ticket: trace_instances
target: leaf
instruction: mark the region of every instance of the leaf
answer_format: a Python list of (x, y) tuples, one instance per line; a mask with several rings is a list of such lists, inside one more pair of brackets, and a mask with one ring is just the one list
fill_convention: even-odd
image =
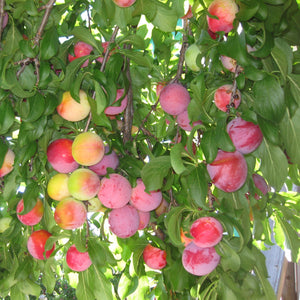
[(175, 172), (180, 175), (182, 173), (188, 169), (184, 166), (184, 164), (181, 155), (185, 151), (184, 147), (181, 143), (177, 143), (171, 148), (170, 155), (171, 165)]
[(74, 35), (77, 39), (90, 45), (97, 49), (99, 53), (102, 53), (102, 48), (101, 50), (99, 42), (96, 41), (93, 34), (92, 34), (88, 28), (80, 26), (76, 26), (71, 32), (70, 35)]
[(254, 108), (255, 111), (264, 118), (271, 121), (280, 122), (283, 117), (285, 112), (285, 108), (284, 93), (281, 87), (279, 82), (274, 77), (270, 76), (266, 76), (265, 78), (259, 81), (255, 82), (253, 89), (255, 97)]
[(78, 280), (79, 278), (78, 284), (76, 290), (76, 295), (78, 299), (79, 300), (93, 299), (95, 298), (93, 292), (90, 288), (90, 279), (88, 275), (89, 271), (90, 273), (90, 268), (82, 272), (79, 272)]
[(300, 150), (299, 152), (300, 146), (300, 108), (298, 108), (292, 118), (288, 110), (286, 110), (286, 113), (283, 119), (280, 124), (280, 128), (281, 138), (283, 140), (286, 152), (289, 157), (290, 161), (299, 165), (300, 165)]
[(0, 103), (0, 135), (1, 135), (5, 134), (12, 125), (13, 125), (15, 117), (13, 109), (11, 102), (7, 99), (6, 99)]
[(124, 55), (137, 64), (141, 66), (147, 67), (150, 68), (152, 67), (152, 59), (149, 55), (144, 53), (140, 51), (132, 50), (120, 49), (119, 52), (120, 53)]
[(126, 299), (126, 297), (133, 293), (137, 288), (138, 286), (138, 277), (134, 276), (135, 277), (131, 277), (128, 272), (129, 271), (126, 271), (122, 273), (122, 274), (118, 284), (118, 294), (121, 299)]
[(40, 94), (37, 94), (25, 100), (27, 101), (22, 103), (23, 104), (24, 103), (24, 105), (28, 106), (28, 110), (26, 114), (22, 114), (21, 117), (23, 121), (32, 122), (33, 122), (39, 119), (43, 113), (45, 108), (45, 100), (44, 96)]
[(180, 233), (182, 215), (186, 209), (183, 207), (175, 207), (168, 213), (165, 219), (165, 225), (167, 229), (169, 236), (170, 239), (174, 246), (182, 246), (182, 243)]
[(299, 106), (300, 104), (300, 74), (289, 74), (288, 77), (289, 82), (291, 87), (291, 91), (294, 98), (298, 104)]
[(90, 238), (88, 241), (88, 252), (91, 259), (91, 260), (96, 267), (99, 268), (103, 267), (107, 262), (106, 259), (106, 255), (105, 250), (102, 246), (100, 242), (95, 239)]
[(264, 300), (265, 299), (268, 300), (272, 300), (276, 299), (276, 297), (273, 289), (270, 283), (264, 276), (261, 272), (259, 268), (256, 266), (254, 266), (254, 270), (256, 275), (258, 276), (260, 283), (262, 286), (265, 296)]
[(162, 188), (163, 184), (163, 180), (168, 174), (171, 167), (171, 163), (170, 158), (169, 156), (161, 156), (159, 157), (155, 157), (151, 159), (149, 163), (146, 164), (143, 168), (141, 172), (142, 179), (146, 187), (146, 191), (154, 191)]
[(56, 55), (58, 51), (59, 43), (58, 34), (56, 28), (57, 27), (52, 26), (49, 30), (44, 33), (43, 38), (41, 41), (40, 47), (41, 57), (42, 60), (48, 60)]
[(217, 155), (218, 149), (216, 138), (215, 129), (213, 128), (209, 128), (208, 130), (203, 133), (202, 141), (201, 141), (200, 145), (204, 154), (207, 163), (209, 163), (213, 162)]
[(257, 118), (258, 124), (262, 132), (264, 137), (270, 142), (275, 145), (280, 145), (281, 141), (280, 136), (278, 133), (279, 129), (278, 124), (275, 123), (269, 120), (267, 120), (258, 115)]
[(230, 245), (225, 242), (221, 241), (216, 246), (216, 250), (221, 257), (220, 263), (225, 272), (232, 271), (236, 272), (239, 270), (241, 263), (239, 255), (237, 254), (235, 250), (230, 247)]
[(41, 289), (40, 285), (39, 285), (31, 280), (29, 279), (25, 279), (27, 280), (19, 281), (17, 285), (20, 290), (25, 294), (34, 296), (39, 297), (40, 293), (41, 293)]
[(208, 191), (208, 182), (207, 171), (204, 165), (202, 164), (201, 164), (196, 167), (186, 176), (188, 193), (193, 201), (195, 202), (195, 204), (202, 208), (206, 208), (206, 204), (205, 202)]
[(23, 195), (24, 207), (23, 211), (19, 214), (23, 215), (29, 212), (35, 205), (37, 201), (37, 199), (39, 195), (39, 187), (37, 183), (35, 182), (33, 182), (26, 186), (26, 189)]
[(22, 39), (22, 36), (18, 30), (16, 26), (12, 25), (9, 29), (7, 33), (7, 38), (4, 44), (3, 53), (8, 55), (12, 55), (13, 54), (18, 50), (19, 50), (19, 43)]
[(95, 94), (96, 110), (96, 114), (99, 115), (103, 112), (107, 104), (107, 100), (104, 92), (102, 88), (98, 82), (94, 81), (95, 89)]
[[(288, 164), (287, 159), (284, 153), (279, 147), (269, 143), (264, 138), (262, 142), (257, 151), (258, 158), (261, 158), (261, 164), (260, 169), (264, 177), (267, 181), (276, 191), (280, 190), (284, 183), (288, 173)], [(280, 170), (280, 172), (277, 171)]]

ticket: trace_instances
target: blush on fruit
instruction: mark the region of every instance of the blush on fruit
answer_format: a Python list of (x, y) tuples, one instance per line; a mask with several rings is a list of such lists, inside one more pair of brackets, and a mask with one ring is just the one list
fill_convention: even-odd
[(221, 241), (223, 233), (223, 228), (220, 222), (216, 219), (212, 217), (202, 217), (194, 221), (190, 229), (190, 233), (193, 238), (194, 238), (193, 242), (199, 247), (203, 248), (212, 247), (216, 245)]
[(47, 185), (47, 190), (48, 194), (51, 199), (59, 201), (65, 198), (70, 196), (70, 193), (68, 188), (69, 174), (59, 173), (51, 177)]
[[(125, 109), (127, 105), (128, 101), (127, 95), (125, 95), (125, 96), (121, 101), (120, 105), (116, 106), (112, 105), (113, 106), (108, 106), (104, 111), (105, 114), (108, 115), (116, 115), (122, 113)], [(118, 89), (117, 92), (116, 98), (114, 102), (113, 103), (117, 102), (123, 95), (124, 93), (124, 89)]]
[(32, 233), (28, 239), (27, 244), (27, 248), (29, 252), (33, 257), (37, 259), (42, 260), (46, 258), (49, 258), (50, 256), (53, 252), (55, 248), (55, 244), (53, 244), (53, 247), (49, 250), (45, 252), (45, 245), (48, 239), (52, 236), (48, 231), (44, 230), (37, 230)]
[(182, 263), (186, 271), (194, 275), (199, 276), (203, 276), (208, 274), (212, 272), (218, 265), (220, 261), (220, 257), (215, 250), (214, 247), (204, 248), (198, 247), (192, 242), (186, 246), (183, 252), (182, 257)]
[(2, 165), (0, 169), (0, 178), (6, 175), (12, 171), (13, 169), (13, 167), (15, 156), (14, 152), (10, 149), (8, 149), (4, 158), (3, 164)]
[(232, 106), (237, 109), (240, 104), (241, 100), (241, 94), (239, 90), (236, 90), (236, 94), (233, 97), (233, 101), (231, 105), (230, 103), (232, 95), (233, 85), (231, 85), (227, 84), (222, 86), (217, 89), (214, 95), (214, 102), (218, 109), (219, 109), (225, 112)]
[(87, 269), (91, 266), (92, 262), (88, 253), (89, 252), (79, 252), (76, 247), (74, 243), (67, 251), (66, 256), (66, 262), (68, 266), (71, 270), (79, 272), (83, 271)]
[(190, 102), (190, 96), (186, 88), (182, 85), (178, 83), (172, 83), (165, 86), (160, 93), (159, 99), (162, 109), (167, 113), (171, 115), (177, 115), (187, 109), (188, 105)]
[(241, 153), (237, 151), (233, 152), (226, 152), (222, 150), (218, 150), (218, 153), (215, 159), (212, 163), (207, 165), (207, 170), (214, 185), (225, 192), (233, 192), (237, 190), (242, 187), (246, 180), (247, 176), (247, 165), (246, 161), (244, 157)]
[(166, 258), (167, 255), (165, 250), (162, 250), (149, 244), (144, 248), (143, 255), (143, 257), (145, 264), (149, 267), (153, 269), (159, 270), (164, 268), (165, 267), (167, 263)]
[(256, 150), (261, 143), (263, 139), (263, 135), (258, 125), (255, 125), (254, 123), (243, 120), (240, 116), (230, 121), (227, 125), (227, 131), (236, 149), (240, 152), (244, 154), (248, 154)]
[(16, 210), (18, 219), (21, 220), (19, 221), (25, 225), (30, 226), (32, 226), (38, 224), (41, 220), (43, 216), (44, 211), (44, 207), (42, 201), (39, 199), (37, 199), (37, 201), (35, 205), (32, 210), (31, 210), (27, 213), (23, 215), (21, 214), (24, 209), (24, 202), (22, 198), (18, 203)]
[(140, 219), (138, 230), (140, 230), (144, 229), (148, 226), (150, 219), (150, 212), (144, 212), (138, 211), (139, 217), (139, 221)]
[(136, 1), (137, 0), (113, 0), (113, 1), (117, 6), (122, 7), (129, 7), (133, 5)]
[(178, 124), (183, 130), (187, 131), (191, 131), (193, 127), (197, 125), (202, 124), (201, 120), (193, 122), (192, 125), (190, 124), (191, 122), (188, 115), (188, 111), (186, 110), (184, 111), (178, 115), (177, 114), (177, 119), (176, 119)]
[(137, 209), (130, 205), (126, 205), (120, 208), (112, 209), (110, 213), (109, 214), (109, 219), (108, 219), (110, 227), (111, 232), (113, 233), (117, 236), (121, 238), (127, 238), (133, 236), (137, 231), (138, 230), (140, 221), (139, 220), (139, 215)]
[(252, 175), (252, 178), (256, 187), (261, 191), (263, 195), (266, 195), (269, 191), (269, 187), (267, 183), (264, 178), (260, 175), (255, 173), (255, 174)]

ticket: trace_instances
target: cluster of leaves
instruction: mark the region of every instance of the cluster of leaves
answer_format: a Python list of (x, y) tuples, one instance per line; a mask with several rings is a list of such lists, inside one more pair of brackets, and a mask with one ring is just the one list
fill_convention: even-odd
[[(9, 147), (16, 153), (13, 171), (1, 180), (0, 211), (2, 217), (13, 216), (10, 227), (0, 235), (0, 296), (4, 297), (9, 294), (12, 299), (26, 299), (26, 295), (40, 296), (39, 276), (48, 293), (52, 293), (55, 288), (59, 262), (57, 255), (64, 255), (69, 244), (75, 243), (77, 248), (84, 250), (88, 239), (88, 249), (93, 265), (86, 271), (79, 273), (76, 294), (78, 299), (186, 299), (194, 298), (205, 299), (274, 299), (274, 292), (267, 279), (268, 275), (264, 256), (259, 249), (265, 244), (272, 245), (270, 218), (275, 221), (275, 240), (282, 248), (291, 250), (293, 262), (299, 260), (299, 195), (279, 192), (284, 184), (291, 190), (294, 185), (299, 185), (300, 101), (300, 20), (299, 4), (294, 0), (238, 1), (239, 9), (235, 29), (226, 36), (220, 35), (213, 40), (207, 32), (207, 4), (200, 0), (191, 1), (193, 16), (189, 21), (180, 19), (184, 14), (184, 1), (137, 0), (131, 8), (119, 8), (111, 0), (81, 1), (65, 1), (60, 3), (28, 1), (24, 2), (8, 0), (3, 7), (9, 15), (9, 21), (2, 33), (0, 60), (0, 166)], [(54, 203), (46, 193), (47, 181), (55, 173), (46, 160), (47, 145), (53, 140), (64, 137), (73, 138), (88, 126), (118, 153), (120, 160), (119, 171), (134, 184), (136, 178), (142, 177), (148, 190), (161, 190), (169, 205), (168, 214), (157, 217), (153, 211), (150, 227), (128, 239), (115, 239), (106, 229), (107, 213), (97, 213), (89, 216), (89, 222), (81, 230), (62, 231), (53, 220)], [(234, 147), (226, 131), (226, 125), (229, 119), (237, 114), (259, 125), (264, 135), (263, 142), (256, 151), (245, 156), (248, 166), (248, 178), (244, 186), (235, 193), (227, 193), (209, 186), (210, 180), (205, 165), (215, 159), (218, 149), (234, 152)], [(220, 220), (226, 233), (216, 249), (221, 256), (220, 265), (209, 276), (197, 277), (186, 272), (180, 262), (184, 247), (180, 238), (181, 227), (186, 232), (194, 220), (203, 215), (213, 216)], [(47, 245), (57, 241), (56, 255), (45, 261), (36, 261), (27, 253), (26, 244), (31, 229), (21, 225), (15, 214), (16, 204), (22, 196), (28, 211), (39, 194), (43, 199), (45, 213), (41, 223), (34, 228), (44, 228), (53, 234)], [(190, 91), (191, 101), (188, 110), (191, 121), (201, 120), (202, 124), (187, 132), (178, 127), (175, 118), (164, 113), (157, 102), (155, 87), (158, 83), (169, 82), (175, 78), (183, 83)], [(58, 116), (55, 109), (63, 92), (69, 90), (76, 100), (80, 88), (89, 93), (92, 110), (91, 121), (69, 122)], [(242, 104), (229, 114), (218, 111), (213, 102), (214, 91), (221, 85), (234, 82), (242, 94)], [(167, 267), (161, 272), (145, 269), (141, 253), (149, 241), (167, 251)], [(202, 55), (199, 59), (200, 71), (195, 73), (183, 66), (183, 73), (178, 73), (183, 62), (180, 50), (186, 43), (199, 45)], [(110, 120), (103, 110), (115, 100), (116, 88), (124, 87), (128, 94), (129, 104), (124, 114)], [(68, 62), (67, 56), (79, 40), (94, 46), (91, 55)], [(262, 174), (273, 191), (263, 196), (255, 187), (250, 175), (256, 172)], [(222, 54), (234, 58), (244, 71), (237, 75), (224, 69), (219, 59)], [(109, 50), (114, 50), (103, 68), (95, 59), (103, 54), (102, 41), (110, 41)], [(131, 124), (140, 129), (131, 137)], [(247, 44), (255, 48), (255, 52), (247, 53)], [(84, 69), (80, 67), (88, 58), (90, 62)], [(123, 121), (123, 129), (119, 130), (117, 121)], [(64, 273), (71, 272), (64, 262)], [(260, 201), (254, 198), (255, 192), (261, 196)], [(253, 221), (249, 218), (250, 208), (253, 212)], [(249, 192), (250, 206), (245, 196)], [(45, 23), (45, 12), (50, 13)]]

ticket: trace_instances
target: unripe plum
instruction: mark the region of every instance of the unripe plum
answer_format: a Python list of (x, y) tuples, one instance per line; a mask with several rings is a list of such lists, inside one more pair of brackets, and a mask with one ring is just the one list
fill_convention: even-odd
[[(110, 154), (105, 154), (101, 160), (96, 164), (91, 166), (89, 166), (89, 169), (101, 176), (105, 176), (107, 173), (107, 169), (110, 168), (114, 170), (118, 167), (119, 163), (119, 159), (115, 151), (112, 150)], [(109, 151), (109, 147), (107, 146), (105, 146), (105, 153), (108, 153)]]
[(122, 7), (129, 7), (133, 5), (136, 1), (137, 0), (113, 0), (113, 1), (117, 6)]
[(70, 193), (68, 188), (69, 174), (59, 173), (53, 176), (52, 176), (48, 183), (47, 187), (47, 191), (49, 196), (51, 199), (59, 201), (65, 198), (70, 196)]
[(166, 258), (167, 256), (166, 251), (153, 246), (150, 244), (148, 244), (144, 249), (143, 253), (143, 257), (145, 264), (149, 267), (153, 269), (159, 270), (164, 268), (165, 267), (167, 263)]
[(69, 139), (57, 139), (50, 144), (47, 149), (47, 158), (53, 169), (60, 173), (67, 173), (72, 172), (76, 169), (78, 168), (78, 164), (74, 159), (72, 155), (72, 147), (73, 141)]
[(127, 238), (133, 236), (137, 231), (138, 230), (140, 221), (139, 220), (139, 216), (138, 212), (136, 208), (130, 205), (126, 205), (120, 208), (112, 209), (109, 215), (108, 222), (109, 220), (110, 229), (112, 233), (121, 238)]
[(105, 177), (101, 179), (100, 189), (98, 193), (98, 197), (103, 205), (109, 208), (120, 208), (126, 205), (130, 200), (132, 188), (129, 181), (123, 176), (119, 174), (114, 173), (109, 175), (109, 179)]
[[(229, 109), (230, 102), (232, 94), (233, 86), (229, 84), (227, 84), (222, 86), (217, 89), (214, 95), (214, 101), (217, 108), (225, 112)], [(236, 94), (233, 97), (233, 101), (232, 103), (236, 109), (240, 105), (241, 99), (241, 94), (239, 90), (236, 90)]]
[(155, 210), (156, 215), (159, 216), (166, 213), (167, 212), (169, 207), (169, 204), (163, 197), (162, 200), (158, 207)]
[(193, 242), (199, 247), (203, 248), (212, 247), (216, 245), (221, 241), (223, 232), (223, 228), (220, 222), (216, 219), (212, 217), (202, 217), (194, 221), (190, 229), (190, 233), (193, 238), (194, 238)]
[(70, 193), (73, 198), (80, 200), (87, 200), (91, 199), (96, 196), (100, 188), (100, 180), (97, 174), (90, 170), (85, 168), (81, 168), (76, 170), (70, 175), (68, 183), (68, 188)]
[(184, 130), (187, 131), (191, 131), (193, 127), (192, 126), (196, 126), (197, 125), (203, 123), (200, 121), (196, 121), (192, 123), (192, 125), (191, 127), (190, 122), (190, 120), (188, 115), (188, 111), (186, 110), (185, 110), (177, 116), (177, 122), (180, 127)]
[(162, 200), (162, 195), (161, 191), (150, 191), (149, 193), (145, 191), (145, 186), (141, 178), (137, 179), (137, 184), (132, 190), (131, 196), (130, 203), (139, 210), (145, 212), (155, 210), (160, 204)]
[(62, 99), (61, 103), (57, 106), (57, 111), (60, 116), (64, 119), (69, 121), (76, 122), (82, 120), (86, 118), (90, 112), (91, 108), (89, 103), (88, 101), (87, 94), (82, 90), (79, 91), (80, 102), (78, 102), (72, 97), (70, 92), (68, 91), (63, 93)]
[(242, 187), (246, 180), (247, 176), (247, 165), (246, 161), (244, 157), (241, 153), (237, 151), (233, 152), (226, 152), (222, 150), (218, 150), (218, 154), (213, 162), (207, 165), (207, 170), (214, 185), (225, 192), (233, 192), (237, 190)]
[(92, 262), (88, 253), (89, 252), (79, 252), (76, 247), (74, 243), (67, 251), (66, 256), (66, 262), (69, 268), (74, 271), (79, 272), (83, 271), (89, 268), (92, 263)]
[(146, 212), (138, 211), (139, 217), (139, 221), (140, 219), (138, 230), (141, 230), (147, 227), (149, 223), (150, 219), (150, 212)]
[(207, 17), (208, 26), (211, 31), (215, 33), (216, 32), (223, 31), (226, 33), (230, 32), (233, 28), (233, 23), (235, 19), (236, 15), (238, 11), (238, 7), (234, 0), (215, 0), (209, 5), (208, 10), (208, 11), (211, 15), (219, 17), (216, 19), (212, 18), (208, 16)]
[(197, 63), (197, 59), (199, 54), (201, 57), (201, 52), (199, 48), (196, 44), (191, 44), (187, 49), (185, 53), (185, 62), (188, 68), (189, 68), (193, 71), (196, 72), (200, 71), (201, 68), (200, 67)]
[(190, 96), (186, 88), (182, 85), (178, 83), (172, 83), (165, 86), (160, 93), (159, 99), (162, 109), (167, 113), (173, 115), (177, 115), (187, 109), (188, 105), (190, 102)]
[(54, 216), (54, 218), (56, 222), (61, 228), (69, 230), (75, 229), (80, 227), (85, 223), (87, 215), (87, 212), (84, 204), (80, 201), (76, 200), (71, 197), (69, 197), (64, 199), (59, 202), (55, 209)]
[[(80, 57), (89, 55), (93, 50), (93, 47), (90, 45), (86, 43), (80, 41), (76, 43), (74, 47), (74, 52), (75, 56), (72, 56), (70, 53), (68, 56), (69, 62), (71, 62), (76, 59)], [(87, 59), (81, 66), (81, 67), (85, 67), (87, 66), (89, 61)]]
[(3, 163), (0, 169), (0, 178), (6, 175), (12, 171), (13, 169), (13, 167), (15, 156), (14, 152), (10, 149), (9, 148), (5, 155)]
[(49, 258), (55, 248), (55, 244), (53, 244), (53, 247), (49, 250), (45, 252), (45, 245), (49, 237), (52, 236), (48, 231), (44, 230), (37, 230), (32, 233), (28, 239), (27, 243), (27, 247), (29, 252), (33, 257), (37, 259), (42, 260), (46, 258)]
[[(125, 109), (127, 105), (128, 101), (127, 95), (125, 95), (125, 97), (121, 100), (121, 104), (118, 106), (114, 106), (114, 105), (107, 107), (104, 111), (106, 115), (116, 115), (122, 113)], [(116, 98), (114, 102), (113, 103), (117, 102), (123, 95), (124, 93), (124, 89), (118, 89), (117, 92)]]
[(23, 215), (19, 214), (23, 212), (24, 206), (24, 202), (22, 198), (18, 203), (16, 210), (18, 219), (25, 225), (32, 226), (38, 224), (41, 220), (43, 216), (44, 211), (44, 207), (42, 201), (39, 199), (37, 199), (37, 201), (35, 205), (32, 210), (27, 213)]
[(78, 135), (75, 139), (72, 146), (72, 154), (75, 160), (80, 164), (84, 166), (89, 166), (97, 164), (104, 156), (105, 148), (102, 140), (100, 136), (95, 133), (91, 132), (83, 132)]
[(236, 149), (243, 154), (247, 154), (253, 152), (261, 143), (263, 139), (263, 135), (258, 125), (248, 121), (243, 120), (240, 116), (230, 121), (227, 125), (227, 131)]
[(257, 175), (256, 173), (252, 175), (252, 178), (256, 187), (261, 191), (263, 195), (266, 195), (269, 191), (269, 187), (264, 178), (258, 174)]
[(106, 209), (101, 203), (99, 199), (97, 198), (99, 197), (94, 197), (94, 198), (87, 200), (86, 205), (87, 203), (87, 211), (90, 212), (98, 212), (103, 211), (103, 213)]
[(186, 271), (192, 274), (197, 276), (201, 276), (206, 275), (210, 273), (216, 268), (220, 261), (220, 257), (217, 253), (214, 247), (202, 248), (197, 246), (192, 242), (186, 246), (183, 252), (182, 257), (182, 263)]
[(12, 222), (12, 217), (10, 216), (6, 216), (8, 217), (1, 217), (0, 220), (0, 233), (2, 233), (7, 230), (10, 226), (11, 220)]

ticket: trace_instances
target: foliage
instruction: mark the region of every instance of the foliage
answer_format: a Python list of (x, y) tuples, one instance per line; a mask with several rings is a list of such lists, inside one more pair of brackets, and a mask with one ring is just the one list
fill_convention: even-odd
[[(76, 293), (78, 299), (246, 299), (276, 299), (269, 281), (264, 256), (260, 250), (273, 243), (269, 219), (274, 220), (275, 242), (285, 250), (290, 250), (293, 261), (299, 260), (299, 194), (280, 191), (284, 185), (290, 190), (299, 183), (300, 103), (300, 19), (299, 4), (294, 0), (237, 1), (239, 8), (234, 28), (227, 36), (221, 33), (214, 39), (208, 34), (206, 21), (208, 1), (190, 0), (194, 17), (184, 20), (184, 0), (137, 0), (133, 6), (126, 8), (117, 7), (111, 0), (45, 1), (0, 1), (10, 19), (1, 34), (0, 71), (0, 166), (9, 147), (16, 154), (13, 171), (0, 179), (0, 217), (13, 217), (10, 225), (0, 236), (0, 298), (9, 295), (13, 299), (26, 299), (30, 295), (38, 297), (42, 291), (38, 280), (42, 273), (42, 284), (50, 295), (56, 288), (56, 277), (72, 273), (63, 259), (69, 245), (74, 243), (83, 250), (87, 240), (89, 254), (93, 263), (89, 269), (78, 274)], [(57, 203), (49, 198), (46, 191), (48, 180), (56, 173), (48, 163), (46, 152), (50, 142), (59, 138), (72, 138), (86, 129), (97, 132), (108, 145), (117, 152), (121, 163), (116, 171), (127, 177), (132, 185), (141, 177), (149, 191), (160, 189), (169, 205), (167, 214), (158, 217), (153, 210), (151, 214), (151, 225), (127, 239), (115, 238), (107, 228), (108, 211), (89, 214), (88, 221), (82, 228), (71, 231), (58, 228), (53, 217), (53, 210)], [(263, 141), (257, 150), (245, 156), (248, 167), (248, 176), (245, 184), (237, 192), (227, 193), (212, 186), (205, 166), (215, 159), (218, 150), (235, 151), (226, 130), (226, 124), (236, 114), (259, 125), (263, 134)], [(225, 233), (221, 243), (215, 247), (221, 258), (219, 266), (210, 274), (200, 277), (187, 273), (180, 262), (184, 247), (180, 237), (180, 228), (188, 232), (193, 220), (206, 215), (215, 217), (221, 222)], [(16, 215), (16, 205), (21, 198), (25, 198), (25, 209), (30, 209), (39, 194), (43, 201), (45, 209), (43, 220), (33, 229), (45, 229), (52, 233), (51, 242), (56, 242), (56, 250), (48, 260), (38, 261), (30, 256), (25, 245), (32, 229), (21, 224)], [(174, 116), (166, 114), (160, 107), (155, 89), (158, 84), (179, 81), (187, 87), (191, 97), (188, 111), (191, 121), (203, 121), (189, 132), (178, 127)], [(63, 91), (69, 91), (77, 101), (80, 88), (87, 92), (92, 109), (91, 117), (78, 122), (68, 122), (55, 112)], [(219, 111), (212, 102), (215, 89), (224, 84), (233, 84), (242, 92), (242, 103), (237, 109), (231, 108), (229, 113)], [(144, 266), (142, 251), (149, 241), (167, 251), (167, 267), (160, 271), (154, 271)], [(105, 116), (104, 109), (114, 101), (117, 88), (125, 88), (129, 99), (126, 111), (115, 118)], [(186, 46), (195, 43), (202, 52), (196, 61), (201, 70), (195, 73), (186, 67), (183, 59)], [(94, 46), (91, 54), (69, 62), (68, 55), (73, 53), (74, 45), (79, 40)], [(264, 176), (271, 189), (265, 196), (256, 188), (251, 176), (254, 172)], [(226, 55), (236, 60), (242, 71), (233, 73), (222, 67), (220, 55)], [(110, 57), (106, 55), (101, 63), (95, 59), (103, 55), (103, 41), (109, 41)], [(247, 53), (247, 44), (256, 49)], [(88, 67), (80, 67), (88, 59)], [(132, 125), (139, 129), (131, 133)], [(260, 196), (257, 201), (254, 196), (255, 192)]]

